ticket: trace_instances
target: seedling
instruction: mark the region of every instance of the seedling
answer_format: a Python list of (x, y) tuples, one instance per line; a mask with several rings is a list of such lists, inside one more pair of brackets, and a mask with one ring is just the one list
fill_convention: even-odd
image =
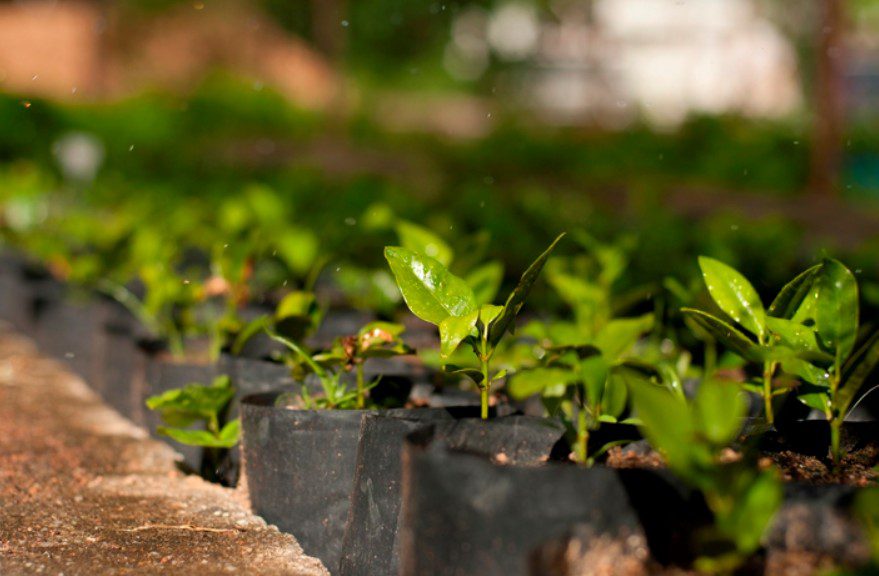
[[(375, 322), (366, 325), (355, 335), (338, 339), (329, 351), (311, 355), (295, 342), (268, 329), (266, 330), (270, 337), (286, 346), (299, 358), (320, 381), (324, 394), (319, 397), (312, 397), (306, 386), (302, 387), (301, 398), (306, 409), (366, 409), (369, 391), (379, 383), (378, 379), (367, 383), (364, 374), (364, 363), (369, 358), (386, 358), (409, 354), (413, 352), (399, 337), (405, 329), (400, 325), (383, 322)], [(356, 373), (356, 388), (352, 391), (342, 379), (343, 374), (352, 371)]]
[[(202, 473), (209, 479), (218, 480), (217, 473), (224, 451), (235, 446), (241, 437), (240, 420), (236, 418), (224, 423), (223, 419), (229, 404), (234, 397), (235, 391), (228, 376), (218, 376), (210, 386), (195, 383), (148, 398), (146, 404), (148, 408), (158, 412), (166, 425), (157, 427), (158, 434), (168, 437), (184, 445), (205, 447), (205, 457), (202, 464)], [(199, 427), (194, 429), (190, 427), (198, 423)]]
[(785, 370), (800, 377), (808, 383), (797, 390), (797, 398), (810, 407), (821, 411), (829, 422), (831, 433), (831, 457), (837, 466), (842, 456), (840, 441), (841, 426), (869, 375), (879, 362), (879, 331), (859, 334), (859, 305), (857, 281), (852, 273), (838, 260), (825, 259), (822, 263), (811, 268), (799, 276), (783, 290), (772, 311), (782, 314), (796, 326), (799, 333), (807, 336), (810, 345), (814, 342), (821, 353), (809, 357), (785, 359), (781, 364)]
[(505, 372), (494, 373), (491, 369), (491, 359), (498, 344), (507, 331), (513, 332), (516, 318), (551, 253), (564, 235), (562, 234), (537, 258), (525, 272), (504, 305), (479, 304), (473, 290), (465, 280), (453, 274), (437, 259), (403, 247), (385, 247), (385, 255), (405, 301), (414, 315), (439, 327), (442, 357), (447, 358), (464, 342), (469, 344), (479, 364), (479, 369), (447, 366), (448, 371), (469, 377), (481, 390), (481, 417), (487, 420), (491, 389), (494, 381), (504, 376)]
[[(635, 379), (648, 379), (644, 374), (645, 366), (627, 362), (626, 357), (636, 343), (653, 325), (652, 314), (636, 318), (611, 320), (596, 337), (581, 345), (550, 348), (545, 355), (543, 366), (515, 373), (507, 387), (512, 398), (523, 399), (539, 393), (549, 415), (561, 417), (566, 424), (573, 441), (575, 461), (588, 466), (616, 443), (610, 443), (591, 453), (589, 445), (590, 433), (598, 429), (602, 423), (617, 423), (627, 407), (627, 383)], [(676, 389), (682, 394), (681, 388), (677, 385)]]
[(682, 308), (683, 315), (699, 329), (745, 359), (762, 365), (762, 377), (757, 385), (746, 383), (745, 388), (761, 395), (764, 405), (764, 414), (769, 425), (774, 425), (773, 398), (785, 393), (787, 389), (773, 389), (773, 377), (780, 364), (799, 365), (801, 360), (829, 358), (816, 339), (814, 330), (795, 319), (790, 312), (791, 300), (804, 298), (803, 284), (817, 269), (812, 269), (799, 276), (783, 288), (767, 311), (751, 283), (733, 268), (719, 261), (704, 256), (699, 258), (699, 264), (710, 295), (724, 316), (723, 318), (710, 312), (691, 308)]
[(360, 329), (358, 334), (337, 339), (332, 348), (328, 352), (316, 355), (312, 359), (323, 365), (334, 365), (342, 367), (346, 371), (354, 371), (356, 375), (356, 409), (364, 409), (366, 402), (366, 384), (364, 374), (364, 364), (368, 358), (388, 358), (411, 354), (415, 351), (402, 341), (401, 336), (405, 329), (402, 325), (385, 322), (372, 322)]
[(703, 381), (692, 403), (688, 403), (683, 397), (651, 384), (636, 383), (630, 390), (643, 432), (654, 448), (663, 454), (671, 470), (702, 493), (714, 519), (713, 527), (701, 534), (700, 543), (704, 555), (697, 560), (696, 568), (711, 573), (730, 573), (758, 549), (763, 534), (782, 503), (783, 491), (776, 473), (771, 470), (761, 470), (746, 456), (731, 461), (723, 458), (724, 451), (740, 434), (746, 409), (743, 395), (735, 384), (710, 379)]
[[(221, 425), (221, 418), (225, 409), (236, 393), (228, 376), (219, 376), (208, 386), (195, 383), (148, 398), (146, 404), (149, 409), (159, 412), (162, 419), (167, 425), (158, 427), (158, 433), (186, 445), (214, 448), (229, 448), (237, 444), (240, 431), (240, 423), (237, 418)], [(197, 422), (204, 422), (205, 430), (187, 429)]]

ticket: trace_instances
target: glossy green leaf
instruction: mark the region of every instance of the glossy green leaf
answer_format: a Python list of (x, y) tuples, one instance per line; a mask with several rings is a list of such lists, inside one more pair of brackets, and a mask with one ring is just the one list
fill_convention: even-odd
[(453, 250), (445, 241), (432, 231), (424, 227), (408, 221), (400, 220), (395, 227), (401, 244), (405, 248), (414, 252), (426, 255), (439, 261), (442, 265), (447, 267), (451, 264), (454, 254)]
[(538, 278), (547, 260), (563, 237), (564, 233), (557, 237), (545, 251), (529, 266), (520, 279), (518, 284), (505, 303), (503, 313), (491, 326), (489, 332), (489, 344), (494, 347), (508, 330), (512, 331), (514, 327), (514, 322), (534, 284)]
[(440, 323), (439, 328), (441, 347), (441, 356), (445, 358), (451, 355), (465, 338), (477, 335), (476, 329), (476, 325), (479, 315), (478, 310), (474, 310), (462, 316), (449, 316)]
[(812, 291), (815, 280), (819, 274), (822, 266), (820, 264), (811, 267), (797, 276), (790, 282), (784, 286), (771, 304), (768, 310), (769, 315), (777, 318), (792, 319), (803, 303)]
[(631, 318), (616, 319), (609, 322), (602, 328), (593, 340), (593, 344), (600, 349), (605, 357), (612, 361), (617, 360), (631, 350), (641, 337), (652, 329), (655, 319), (653, 314), (646, 314), (639, 317)]
[(490, 304), (496, 297), (502, 282), (504, 270), (503, 266), (500, 262), (494, 261), (480, 266), (473, 270), (465, 276), (465, 280), (472, 289), (478, 305)]
[(533, 395), (541, 393), (548, 388), (560, 385), (567, 387), (572, 381), (576, 379), (576, 375), (569, 370), (558, 368), (545, 368), (541, 367), (517, 372), (512, 376), (507, 384), (507, 391), (511, 397), (517, 400), (523, 400)]
[(721, 310), (736, 322), (758, 337), (762, 342), (766, 332), (765, 321), (766, 313), (758, 294), (748, 280), (741, 274), (733, 268), (717, 260), (703, 256), (698, 259), (701, 271), (710, 295)]
[(781, 346), (789, 349), (795, 352), (821, 354), (816, 332), (813, 328), (782, 318), (776, 318), (771, 316), (767, 318), (767, 324), (770, 334), (770, 338), (769, 343), (773, 346)]
[(698, 421), (699, 428), (708, 440), (718, 446), (723, 446), (734, 440), (741, 429), (742, 421), (747, 409), (745, 399), (735, 383), (708, 379), (702, 382), (697, 392), (694, 404), (695, 415)]
[(857, 282), (853, 274), (837, 260), (829, 259), (823, 263), (821, 272), (816, 281), (816, 301), (815, 316), (817, 332), (823, 346), (834, 352), (837, 363), (841, 366), (852, 351), (857, 337), (858, 325), (858, 295)]
[(472, 290), (464, 280), (454, 275), (437, 260), (401, 247), (385, 247), (385, 255), (406, 303), (414, 314), (423, 320), (438, 325), (449, 316), (462, 317), (477, 309), (475, 297)]
[(702, 311), (688, 308), (684, 308), (680, 311), (689, 319), (732, 351), (744, 358), (754, 361), (761, 361), (763, 357), (759, 346), (745, 334), (723, 320)]
[(797, 399), (804, 404), (809, 407), (819, 411), (823, 414), (827, 414), (830, 409), (830, 389), (822, 386), (803, 385), (797, 392)]

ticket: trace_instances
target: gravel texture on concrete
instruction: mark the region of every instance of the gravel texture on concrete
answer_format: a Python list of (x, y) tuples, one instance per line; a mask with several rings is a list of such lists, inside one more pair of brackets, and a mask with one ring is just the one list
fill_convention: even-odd
[(296, 541), (249, 512), (242, 494), (178, 472), (173, 451), (105, 406), (86, 385), (57, 362), (40, 356), (29, 341), (6, 330), (0, 330), (0, 575), (34, 574), (71, 575), (136, 574), (188, 575), (239, 574), (322, 576), (329, 574), (318, 560), (304, 555)]

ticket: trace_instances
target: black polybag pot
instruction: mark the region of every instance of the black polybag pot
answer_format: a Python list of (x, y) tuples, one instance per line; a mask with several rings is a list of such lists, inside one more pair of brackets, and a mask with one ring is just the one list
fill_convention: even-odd
[(305, 552), (320, 559), (326, 566), (335, 567), (339, 561), (349, 506), (349, 498), (353, 484), (361, 419), (369, 410), (294, 410), (274, 405), (279, 394), (261, 394), (243, 398), (241, 405), (243, 435), (244, 469), (252, 508), (256, 513), (281, 530), (294, 534)]
[[(332, 571), (339, 565), (345, 536), (361, 441), (362, 420), (365, 415), (381, 415), (387, 419), (405, 418), (423, 422), (455, 418), (457, 409), (317, 410), (294, 410), (276, 405), (279, 393), (246, 396), (241, 402), (243, 465), (252, 507), (255, 511), (280, 529), (294, 534), (307, 554), (319, 557)], [(384, 439), (391, 445), (370, 453), (373, 458), (388, 458), (385, 464), (392, 468), (399, 459), (399, 444), (405, 433), (400, 432)], [(474, 413), (471, 408), (461, 408), (466, 415)]]
[[(483, 426), (481, 435), (469, 423), (444, 432), (441, 424), (430, 430), (423, 429), (411, 434), (403, 452), (403, 503), (400, 557), (400, 575), (418, 576), (478, 574), (482, 576), (528, 575), (532, 553), (543, 544), (560, 537), (574, 526), (587, 526), (595, 533), (621, 539), (642, 534), (640, 523), (618, 471), (601, 467), (587, 470), (568, 464), (543, 464), (557, 446), (527, 441), (535, 432), (535, 424), (495, 426), (502, 418)], [(491, 457), (505, 465), (493, 463)]]
[(402, 493), (402, 475), (401, 452), (406, 436), (430, 423), (447, 422), (462, 418), (479, 418), (478, 405), (444, 409), (422, 409), (386, 412), (364, 416), (361, 427), (354, 483), (350, 501), (350, 507), (339, 570), (340, 576), (356, 576), (397, 574), (399, 561), (399, 521)]

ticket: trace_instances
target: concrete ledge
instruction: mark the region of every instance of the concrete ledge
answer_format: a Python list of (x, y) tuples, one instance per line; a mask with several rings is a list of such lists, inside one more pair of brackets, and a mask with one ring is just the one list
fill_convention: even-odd
[(293, 537), (282, 533), (250, 513), (241, 494), (180, 473), (175, 465), (176, 454), (107, 407), (84, 383), (58, 363), (40, 356), (29, 341), (5, 329), (0, 332), (0, 574), (186, 574), (247, 574), (321, 576), (329, 574), (317, 559), (305, 556)]

